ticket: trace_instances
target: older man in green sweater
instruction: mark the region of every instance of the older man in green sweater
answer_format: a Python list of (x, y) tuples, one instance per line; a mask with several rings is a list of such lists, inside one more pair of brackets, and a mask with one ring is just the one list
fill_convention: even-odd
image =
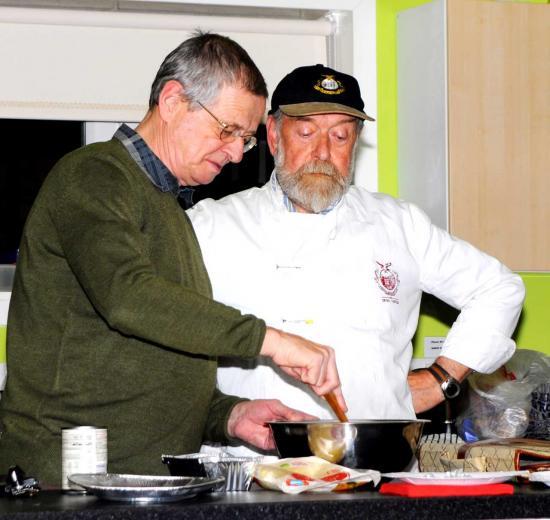
[(0, 409), (3, 430), (0, 442), (0, 471), (17, 464), (47, 485), (61, 485), (61, 428), (88, 425), (108, 428), (109, 472), (152, 474), (163, 473), (160, 454), (195, 452), (203, 439), (223, 442), (235, 437), (262, 448), (273, 448), (265, 420), (305, 418), (276, 400), (246, 401), (222, 394), (214, 388), (218, 355), (252, 357), (263, 354), (321, 395), (333, 389), (344, 406), (332, 349), (265, 326), (263, 321), (212, 300), (211, 288), (194, 231), (177, 198), (189, 198), (190, 186), (209, 183), (227, 162), (240, 162), (243, 153), (255, 144), (254, 134), (264, 112), (267, 93), (263, 78), (247, 53), (232, 40), (213, 34), (198, 34), (175, 49), (163, 62), (152, 87), (149, 111), (135, 131), (123, 124), (111, 141), (87, 146), (64, 157), (49, 174), (28, 217), (20, 249), (8, 321), (8, 378)]

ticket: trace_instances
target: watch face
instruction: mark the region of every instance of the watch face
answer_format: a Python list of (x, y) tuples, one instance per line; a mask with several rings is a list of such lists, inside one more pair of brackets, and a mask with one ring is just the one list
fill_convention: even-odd
[(444, 394), (447, 399), (451, 399), (457, 397), (460, 393), (461, 388), (458, 382), (454, 379), (450, 379), (442, 384), (442, 389)]

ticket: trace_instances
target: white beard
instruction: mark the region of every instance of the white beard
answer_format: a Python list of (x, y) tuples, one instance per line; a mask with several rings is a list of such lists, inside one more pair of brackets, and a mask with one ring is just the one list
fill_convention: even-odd
[(279, 183), (283, 191), (293, 203), (312, 213), (319, 213), (336, 204), (347, 191), (351, 182), (350, 172), (353, 166), (351, 163), (347, 176), (340, 173), (331, 161), (315, 160), (304, 164), (296, 172), (289, 172), (284, 166), (285, 155), (280, 143), (275, 158), (275, 172)]

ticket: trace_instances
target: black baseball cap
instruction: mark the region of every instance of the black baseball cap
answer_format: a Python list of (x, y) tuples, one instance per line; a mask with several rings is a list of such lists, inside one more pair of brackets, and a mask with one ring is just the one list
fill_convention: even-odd
[(354, 77), (318, 64), (311, 66), (304, 66), (295, 69), (284, 77), (276, 87), (271, 99), (271, 110), (267, 113), (272, 114), (279, 109), (288, 116), (302, 116), (333, 113), (340, 113), (350, 115), (364, 120), (375, 121), (364, 112), (364, 103), (362, 99), (358, 82)]

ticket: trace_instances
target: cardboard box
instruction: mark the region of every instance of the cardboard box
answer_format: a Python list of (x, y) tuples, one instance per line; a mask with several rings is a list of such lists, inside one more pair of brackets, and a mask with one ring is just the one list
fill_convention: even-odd
[(527, 469), (533, 470), (538, 469), (550, 469), (550, 441), (521, 438), (513, 438), (511, 439), (501, 439), (487, 440), (471, 443), (425, 443), (420, 446), (419, 459), (419, 466), (421, 471), (438, 472), (455, 470), (474, 471), (511, 471)]

